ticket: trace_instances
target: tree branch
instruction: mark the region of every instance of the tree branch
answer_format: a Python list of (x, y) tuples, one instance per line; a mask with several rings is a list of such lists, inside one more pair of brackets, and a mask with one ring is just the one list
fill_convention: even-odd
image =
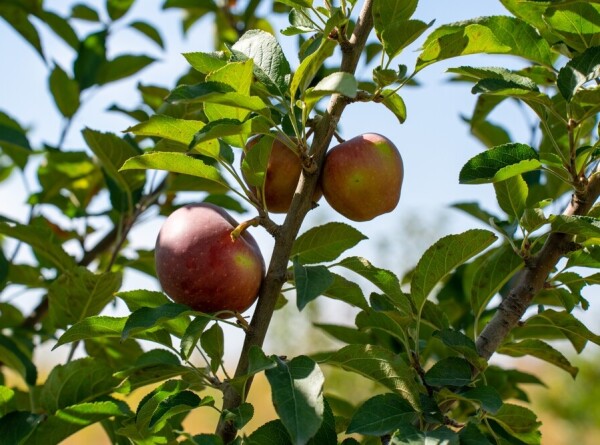
[[(335, 94), (329, 102), (327, 110), (316, 127), (311, 150), (312, 161), (317, 168), (304, 168), (288, 213), (277, 238), (268, 270), (261, 287), (258, 302), (246, 336), (235, 373), (235, 378), (247, 374), (249, 351), (252, 346), (262, 346), (281, 287), (286, 282), (287, 268), (292, 247), (304, 219), (311, 206), (312, 198), (327, 149), (331, 141), (338, 122), (347, 103), (345, 98)], [(372, 0), (365, 0), (352, 35), (344, 49), (340, 70), (354, 74), (367, 39), (373, 27), (372, 12)], [(240, 405), (243, 397), (232, 387), (225, 384), (223, 409), (231, 409)], [(216, 432), (228, 443), (236, 436), (236, 430), (232, 422), (220, 421)], [(245, 394), (248, 392), (253, 379), (248, 379)]]
[[(538, 292), (542, 290), (549, 275), (561, 257), (570, 250), (572, 236), (564, 233), (550, 233), (540, 251), (527, 262), (526, 267), (521, 273), (515, 285), (498, 308), (492, 319), (483, 330), (476, 341), (476, 345), (479, 355), (486, 359), (491, 357), (510, 332), (518, 323), (533, 299)], [(586, 215), (600, 195), (600, 172), (596, 171), (591, 177), (588, 184), (582, 192), (573, 194), (571, 201), (562, 215)]]

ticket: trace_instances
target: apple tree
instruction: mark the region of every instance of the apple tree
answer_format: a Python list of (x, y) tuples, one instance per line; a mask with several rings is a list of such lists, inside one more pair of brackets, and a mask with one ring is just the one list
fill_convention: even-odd
[[(1, 214), (0, 233), (6, 241), (0, 251), (0, 361), (0, 436), (5, 444), (56, 444), (91, 424), (100, 423), (112, 444), (163, 444), (540, 444), (539, 419), (525, 404), (524, 384), (542, 383), (539, 376), (487, 363), (493, 355), (531, 356), (553, 364), (575, 378), (578, 371), (552, 342), (566, 339), (579, 354), (589, 341), (600, 345), (600, 339), (577, 316), (590, 306), (584, 290), (598, 282), (600, 226), (598, 120), (600, 108), (600, 2), (572, 0), (538, 1), (500, 0), (507, 13), (439, 25), (414, 18), (418, 0), (329, 1), (281, 0), (275, 3), (166, 0), (162, 8), (184, 10), (183, 29), (209, 14), (215, 24), (215, 51), (185, 53), (189, 68), (172, 89), (140, 83), (141, 104), (131, 108), (111, 107), (135, 121), (124, 133), (96, 131), (91, 121), (81, 130), (86, 149), (67, 149), (63, 144), (81, 107), (106, 85), (136, 74), (155, 60), (139, 53), (111, 56), (107, 48), (117, 29), (127, 27), (164, 46), (160, 31), (148, 22), (126, 20), (133, 0), (107, 0), (102, 11), (83, 3), (75, 5), (67, 18), (49, 10), (43, 0), (0, 1), (0, 16), (45, 59), (40, 27), (66, 42), (73, 52), (72, 67), (48, 62), (48, 85), (64, 124), (60, 141), (32, 146), (27, 129), (6, 110), (0, 110), (0, 180), (35, 168), (40, 190), (29, 194), (29, 219), (19, 222)], [(455, 173), (460, 184), (493, 184), (498, 207), (491, 211), (474, 202), (453, 204), (476, 219), (472, 229), (443, 237), (426, 250), (406, 277), (380, 267), (377, 259), (347, 255), (347, 251), (366, 238), (355, 225), (335, 220), (301, 230), (302, 223), (315, 204), (332, 206), (351, 221), (370, 219), (395, 208), (402, 183), (402, 160), (392, 142), (378, 135), (344, 141), (336, 130), (343, 128), (344, 110), (374, 101), (408, 126), (402, 92), (429, 65), (470, 54), (501, 54), (522, 61), (522, 69), (462, 65), (449, 69), (449, 78), (470, 83), (477, 102), (466, 122), (483, 149)], [(293, 289), (299, 311), (314, 299), (333, 298), (356, 308), (353, 325), (319, 324), (320, 328), (340, 343), (339, 349), (294, 357), (273, 355), (262, 348), (273, 313), (283, 301), (282, 288)], [(153, 250), (126, 250), (132, 227), (149, 218), (183, 211), (182, 196), (206, 209), (166, 232), (158, 247), (156, 268)], [(245, 291), (246, 270), (262, 261), (261, 253), (239, 254), (237, 247), (257, 230), (265, 230), (275, 240), (249, 298), (257, 301), (250, 321), (222, 296)], [(334, 368), (374, 382), (379, 388), (357, 405), (328, 393), (327, 370)], [(246, 401), (255, 376), (264, 373), (278, 418), (250, 431), (243, 429), (259, 407)], [(510, 129), (493, 121), (495, 108), (506, 102), (516, 103), (532, 123), (530, 140), (513, 140)], [(127, 268), (160, 277), (166, 292), (121, 289)], [(220, 418), (210, 433), (187, 432), (183, 421), (192, 410), (217, 410)], [(37, 352), (48, 346), (71, 351), (44, 379), (38, 374)], [(245, 338), (236, 363), (224, 361), (225, 326), (240, 330)], [(27, 314), (7, 296), (16, 289), (42, 296)], [(293, 71), (282, 40), (297, 42), (299, 65)], [(405, 49), (418, 40), (423, 42), (415, 64), (404, 65)], [(273, 13), (286, 14), (290, 24), (280, 32), (274, 32)], [(195, 243), (213, 222), (225, 235)], [(357, 76), (357, 67), (379, 59), (369, 78)], [(107, 315), (105, 309), (118, 302), (128, 309), (122, 316)], [(335, 162), (329, 153), (350, 147), (357, 150)], [(136, 389), (145, 395), (134, 407), (126, 397)], [(271, 204), (270, 193), (285, 193), (286, 203)], [(392, 198), (382, 206), (381, 183)], [(108, 231), (97, 228), (96, 217), (111, 225)], [(219, 300), (218, 310), (201, 300)], [(243, 213), (235, 221), (228, 212)]]

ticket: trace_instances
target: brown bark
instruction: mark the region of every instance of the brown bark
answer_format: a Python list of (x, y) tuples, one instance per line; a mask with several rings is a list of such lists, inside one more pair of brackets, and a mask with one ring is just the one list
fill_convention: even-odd
[[(533, 299), (543, 288), (549, 275), (561, 257), (572, 249), (572, 236), (562, 233), (551, 233), (540, 250), (532, 258), (528, 260), (525, 268), (519, 276), (514, 286), (500, 305), (493, 317), (480, 334), (476, 342), (477, 351), (484, 359), (489, 359), (520, 320)], [(574, 194), (570, 203), (563, 213), (565, 215), (573, 215), (582, 216), (587, 214), (600, 194), (600, 172), (591, 176), (589, 182), (583, 191)]]

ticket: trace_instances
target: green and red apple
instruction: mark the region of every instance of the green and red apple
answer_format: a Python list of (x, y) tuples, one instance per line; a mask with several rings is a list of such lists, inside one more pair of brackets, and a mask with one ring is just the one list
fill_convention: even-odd
[(402, 159), (396, 146), (387, 138), (381, 135), (373, 133), (367, 133), (348, 140), (332, 148), (326, 155), (320, 179), (322, 190), (326, 200), (334, 210), (351, 220), (358, 221), (368, 221), (382, 214), (390, 212), (395, 209), (399, 201), (404, 173)]
[[(176, 302), (190, 306), (192, 309), (206, 313), (214, 313), (223, 311), (242, 312), (249, 308), (257, 298), (260, 286), (265, 273), (265, 264), (257, 243), (247, 230), (234, 240), (229, 236), (238, 224), (226, 211), (215, 205), (204, 203), (182, 206), (169, 216), (160, 230), (156, 243), (155, 254), (156, 272), (162, 288), (170, 298)], [(220, 316), (231, 316), (231, 314), (223, 314)]]
[[(280, 137), (265, 136), (261, 135), (253, 138), (248, 141), (245, 152), (248, 153), (264, 137), (269, 137), (273, 142), (267, 166), (264, 187), (264, 199), (268, 211), (274, 213), (286, 213), (289, 209), (292, 200), (299, 180), (302, 169), (302, 163), (299, 155), (284, 143)], [(318, 187), (313, 194), (313, 201), (316, 202), (321, 198), (323, 192)], [(246, 182), (253, 192), (257, 195), (257, 188), (249, 184), (247, 178), (245, 178)]]

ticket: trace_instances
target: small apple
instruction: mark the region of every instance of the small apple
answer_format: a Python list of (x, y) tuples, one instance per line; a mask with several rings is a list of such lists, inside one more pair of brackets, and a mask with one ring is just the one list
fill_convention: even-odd
[[(264, 197), (268, 212), (275, 213), (285, 213), (288, 211), (298, 183), (302, 169), (302, 165), (300, 157), (284, 144), (279, 137), (269, 138), (273, 141), (270, 155), (267, 166), (264, 188)], [(246, 153), (250, 151), (258, 142), (263, 136), (258, 136), (249, 140), (246, 146)], [(318, 187), (313, 194), (313, 201), (316, 202), (321, 198), (322, 192)], [(257, 193), (256, 187), (252, 186), (248, 183), (247, 178), (244, 178), (246, 182), (253, 192)]]
[(168, 296), (176, 302), (187, 305), (196, 310), (207, 313), (226, 311), (243, 312), (255, 302), (265, 271), (265, 264), (257, 243), (249, 233), (245, 232), (234, 241), (229, 234), (238, 224), (228, 213), (219, 207), (205, 202), (181, 207), (170, 215), (161, 228), (156, 242), (155, 253), (156, 272), (161, 286)]
[(403, 163), (399, 151), (391, 141), (382, 135), (371, 133), (367, 133), (348, 140), (331, 149), (326, 155), (320, 179), (324, 196), (333, 209), (349, 219), (356, 221), (367, 221), (392, 210), (398, 205), (403, 178)]

